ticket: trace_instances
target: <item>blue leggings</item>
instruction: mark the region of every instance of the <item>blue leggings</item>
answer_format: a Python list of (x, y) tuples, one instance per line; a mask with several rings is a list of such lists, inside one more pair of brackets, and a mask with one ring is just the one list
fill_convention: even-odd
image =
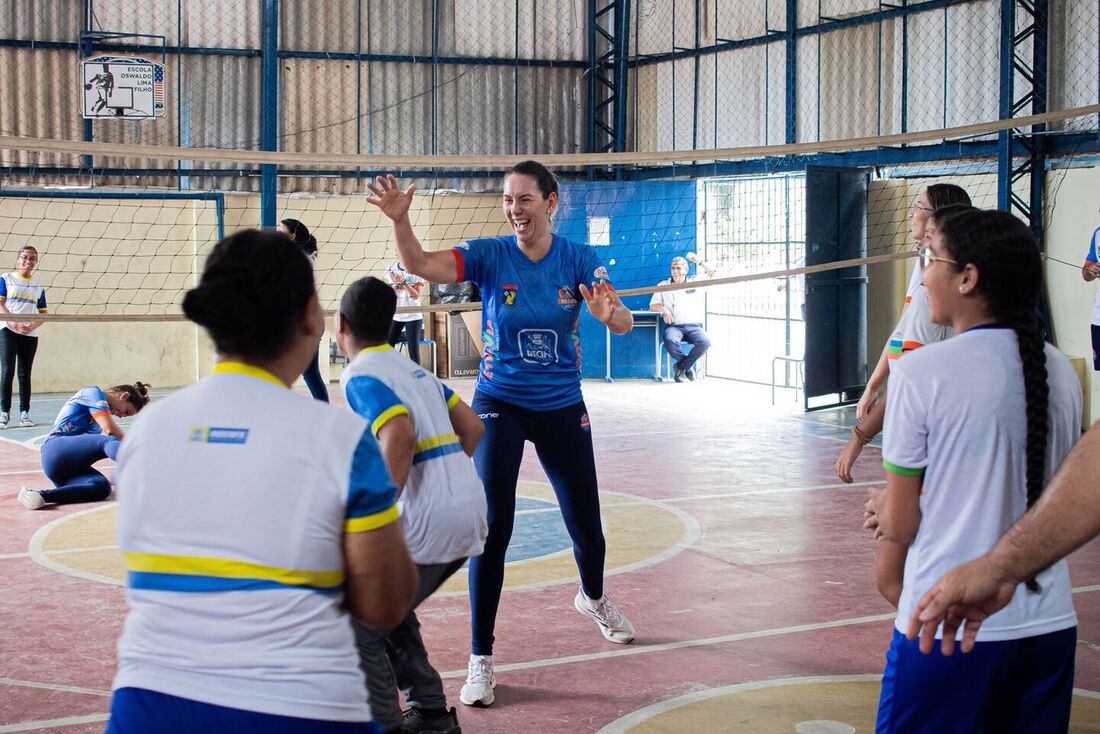
[(319, 363), (319, 351), (313, 358), (310, 364), (303, 374), (303, 379), (312, 397), (317, 400), (325, 402), (329, 402), (329, 396), (326, 383), (321, 374)]
[(48, 439), (41, 448), (41, 459), (44, 472), (56, 488), (42, 491), (42, 495), (47, 503), (64, 504), (101, 501), (107, 499), (111, 492), (111, 484), (103, 474), (92, 468), (92, 464), (105, 458), (116, 459), (120, 444), (119, 438), (102, 434), (82, 434), (67, 436), (55, 436)]
[(566, 527), (573, 542), (573, 549), (584, 592), (592, 599), (603, 596), (603, 572), (606, 548), (601, 521), (593, 448), (586, 407), (583, 401), (561, 409), (546, 411), (530, 410), (475, 392), (471, 408), (482, 417), (486, 431), (473, 457), (486, 492), (488, 507), (488, 535), (483, 554), (470, 561), (469, 580), (472, 617), (472, 654), (492, 655), (496, 616), (503, 584), (506, 552), (514, 526), (517, 481), (525, 443), (531, 441), (554, 490)]

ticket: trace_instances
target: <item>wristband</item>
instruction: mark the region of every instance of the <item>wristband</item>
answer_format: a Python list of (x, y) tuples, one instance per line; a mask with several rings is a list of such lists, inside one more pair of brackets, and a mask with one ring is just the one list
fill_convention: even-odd
[(861, 446), (865, 446), (872, 440), (868, 437), (860, 430), (859, 426), (853, 426), (852, 431), (853, 436), (857, 439)]

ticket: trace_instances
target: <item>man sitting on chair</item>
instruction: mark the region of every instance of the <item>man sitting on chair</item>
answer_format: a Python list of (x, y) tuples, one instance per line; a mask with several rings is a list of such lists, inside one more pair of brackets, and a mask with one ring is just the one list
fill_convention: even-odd
[[(702, 289), (691, 288), (687, 289), (657, 292), (653, 294), (649, 307), (651, 311), (660, 312), (666, 327), (663, 341), (665, 348), (673, 360), (675, 381), (680, 384), (685, 376), (690, 380), (695, 380), (694, 366), (710, 346), (710, 341), (702, 327), (705, 317), (705, 295)], [(684, 257), (674, 257), (671, 266), (671, 278), (661, 281), (659, 285), (677, 284), (701, 280), (704, 276), (687, 276), (689, 261), (694, 263), (706, 273), (705, 278), (710, 279), (718, 270), (700, 259), (695, 253), (691, 252)], [(681, 347), (685, 341), (691, 345), (690, 352), (686, 356)]]

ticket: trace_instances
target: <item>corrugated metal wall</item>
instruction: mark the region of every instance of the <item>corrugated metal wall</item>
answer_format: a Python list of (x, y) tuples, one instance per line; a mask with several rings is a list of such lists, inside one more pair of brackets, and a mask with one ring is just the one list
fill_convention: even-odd
[[(279, 145), (282, 150), (390, 154), (568, 153), (584, 151), (586, 106), (587, 0), (438, 0), (433, 38), (433, 0), (281, 0)], [(94, 141), (254, 149), (260, 145), (262, 0), (0, 0), (0, 97), (0, 131), (9, 134), (79, 140), (85, 137), (79, 113), (79, 40), (89, 6), (91, 30), (148, 35), (121, 41), (167, 47), (167, 116), (147, 122), (95, 121), (91, 127)], [(888, 20), (797, 38), (797, 138), (799, 142), (937, 128), (988, 120), (997, 117), (999, 0), (976, 0)], [(643, 151), (782, 143), (785, 136), (785, 3), (723, 0), (633, 0), (628, 148)], [(1051, 109), (1097, 101), (1098, 0), (1065, 0), (1051, 4)], [(876, 0), (799, 0), (799, 27), (879, 11)], [(653, 56), (768, 35), (766, 42), (702, 56), (654, 61)], [(357, 183), (282, 177), (283, 190), (351, 190)], [(195, 186), (235, 189), (255, 188), (254, 176), (195, 180)], [(9, 163), (81, 165), (79, 160), (13, 153)], [(153, 162), (97, 159), (96, 166), (134, 168)], [(142, 53), (160, 61), (158, 47)], [(99, 40), (95, 51), (107, 51), (109, 42)], [(366, 62), (348, 56), (373, 54)]]

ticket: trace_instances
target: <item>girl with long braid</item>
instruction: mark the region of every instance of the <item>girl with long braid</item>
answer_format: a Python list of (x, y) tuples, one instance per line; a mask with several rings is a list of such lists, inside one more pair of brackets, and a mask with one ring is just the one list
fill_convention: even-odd
[(984, 621), (973, 652), (964, 656), (922, 655), (904, 633), (916, 602), (948, 569), (986, 553), (1035, 500), (1081, 434), (1081, 390), (1068, 358), (1043, 340), (1035, 314), (1042, 277), (1041, 262), (1033, 236), (1025, 225), (1010, 214), (993, 211), (967, 211), (943, 219), (920, 259), (933, 322), (952, 327), (958, 336), (915, 352), (893, 365), (883, 453), (888, 487), (872, 492), (869, 527), (886, 540), (909, 544), (893, 640), (888, 652), (878, 714), (877, 732), (1067, 731), (1073, 683), (1076, 624), (1066, 563), (1062, 560), (1036, 576), (1028, 591), (1020, 590), (1006, 608)]

